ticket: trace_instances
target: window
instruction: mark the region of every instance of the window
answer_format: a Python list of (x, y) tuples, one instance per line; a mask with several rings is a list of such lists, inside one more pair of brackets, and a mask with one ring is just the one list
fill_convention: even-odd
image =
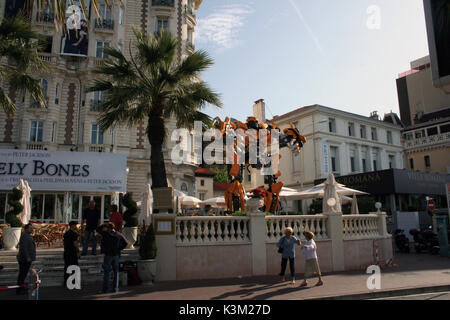
[[(45, 99), (47, 104), (48, 90), (48, 82), (46, 79), (42, 78), (38, 79), (42, 88), (44, 96), (44, 101)], [(31, 108), (40, 108), (41, 106), (39, 102), (33, 99), (30, 105)]]
[(368, 171), (367, 168), (367, 161), (366, 159), (362, 159), (362, 168), (364, 173)]
[(332, 172), (338, 172), (338, 148), (336, 147), (330, 147), (331, 161), (332, 168)]
[(54, 143), (56, 142), (56, 122), (53, 122), (52, 125), (52, 131), (51, 142)]
[(410, 158), (409, 161), (411, 171), (412, 170), (414, 170), (414, 159)]
[(156, 27), (156, 33), (159, 34), (160, 34), (165, 31), (169, 31), (169, 19), (166, 17), (159, 17), (157, 18)]
[(200, 185), (203, 186), (205, 185), (205, 181), (203, 179), (200, 181)]
[(371, 137), (373, 141), (378, 141), (377, 133), (377, 129), (375, 128), (371, 128)]
[(366, 126), (362, 125), (360, 127), (360, 135), (362, 139), (366, 139), (367, 137), (366, 130)]
[(331, 119), (330, 117), (329, 122), (329, 132), (335, 133), (336, 132), (335, 119)]
[(427, 135), (430, 136), (438, 135), (438, 129), (437, 127), (433, 127), (428, 129), (427, 130)]
[(389, 160), (389, 168), (391, 169), (395, 168), (395, 156), (391, 155), (388, 156)]
[(123, 48), (122, 44), (118, 43), (120, 44), (117, 44), (117, 49), (121, 52), (123, 53)]
[(373, 171), (377, 171), (378, 170), (377, 165), (377, 160), (373, 160)]
[(351, 172), (356, 172), (355, 161), (355, 157), (350, 157)]
[(57, 82), (55, 90), (55, 104), (59, 104), (59, 85)]
[(205, 199), (205, 193), (199, 193), (199, 199), (202, 201), (206, 200)]
[(91, 131), (91, 144), (103, 144), (103, 134), (101, 126), (97, 124), (92, 124)]
[(378, 169), (378, 158), (379, 160), (378, 154), (377, 152), (373, 152), (372, 154), (373, 164), (373, 171), (377, 171)]
[(353, 137), (354, 135), (355, 137), (355, 127), (354, 123), (349, 123), (348, 126), (348, 132), (349, 136)]
[(188, 189), (188, 188), (187, 184), (183, 182), (181, 185), (181, 188), (180, 188), (183, 193), (184, 191), (187, 195)]
[(103, 92), (99, 91), (95, 91), (94, 94), (93, 101), (92, 99), (91, 104), (90, 111), (99, 112), (101, 111), (101, 105), (105, 100), (105, 95)]
[(111, 8), (105, 3), (101, 3), (99, 6), (100, 12), (100, 16), (102, 20), (112, 21), (112, 15)]
[(393, 144), (393, 140), (392, 133), (391, 131), (387, 131), (387, 143), (389, 144)]
[(415, 134), (415, 138), (417, 139), (425, 137), (425, 130), (419, 130), (421, 131), (416, 131)]
[(247, 173), (247, 181), (250, 182), (251, 182), (252, 178), (251, 173)]
[(110, 43), (108, 42), (97, 41), (96, 50), (96, 57), (99, 58), (107, 58), (109, 57), (108, 54), (103, 51), (103, 48), (109, 47), (110, 45)]
[(30, 142), (42, 142), (43, 140), (43, 125), (44, 125), (43, 121), (39, 121), (33, 120), (31, 121), (30, 130)]
[(424, 157), (425, 165), (426, 168), (430, 168), (431, 166), (430, 155), (429, 157), (428, 155)]
[(450, 132), (450, 124), (448, 124), (440, 126), (440, 130), (441, 134)]
[(119, 8), (119, 24), (122, 25), (124, 24), (124, 18), (125, 10), (124, 6), (121, 5)]

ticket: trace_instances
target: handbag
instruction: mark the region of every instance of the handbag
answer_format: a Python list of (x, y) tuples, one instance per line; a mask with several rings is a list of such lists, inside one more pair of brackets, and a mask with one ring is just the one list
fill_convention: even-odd
[[(281, 246), (280, 246), (277, 251), (279, 254), (282, 254), (284, 250), (284, 245), (283, 247)], [(283, 242), (284, 244), (284, 241)]]

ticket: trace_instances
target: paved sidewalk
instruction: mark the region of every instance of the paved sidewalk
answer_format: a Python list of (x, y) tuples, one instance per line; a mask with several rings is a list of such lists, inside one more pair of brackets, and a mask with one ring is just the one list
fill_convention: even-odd
[[(313, 286), (317, 280), (313, 279), (309, 282), (310, 286), (306, 288), (298, 288), (302, 280), (298, 279), (296, 285), (291, 285), (290, 282), (280, 283), (279, 277), (265, 277), (239, 278), (220, 280), (160, 282), (151, 287), (142, 286), (124, 287), (120, 293), (100, 294), (101, 285), (85, 287), (80, 290), (69, 291), (59, 287), (41, 288), (40, 295), (40, 300), (51, 299), (87, 299), (91, 300), (106, 299), (121, 300), (125, 299), (176, 300), (192, 300), (229, 299), (236, 300), (251, 299), (264, 300), (268, 299), (285, 300), (321, 299), (326, 298), (341, 297), (363, 299), (380, 297), (380, 293), (394, 291), (396, 295), (402, 295), (403, 291), (413, 294), (428, 292), (434, 287), (441, 291), (450, 291), (450, 259), (426, 254), (418, 255), (414, 253), (410, 254), (397, 255), (394, 262), (398, 266), (382, 269), (381, 284), (381, 290), (376, 290), (377, 296), (366, 295), (374, 292), (367, 289), (366, 284), (369, 275), (363, 271), (332, 274), (324, 274), (324, 286), (320, 287)], [(14, 293), (2, 291), (0, 295), (0, 300), (11, 299), (17, 299)], [(423, 289), (427, 286), (428, 290)], [(18, 296), (22, 299), (26, 298)]]

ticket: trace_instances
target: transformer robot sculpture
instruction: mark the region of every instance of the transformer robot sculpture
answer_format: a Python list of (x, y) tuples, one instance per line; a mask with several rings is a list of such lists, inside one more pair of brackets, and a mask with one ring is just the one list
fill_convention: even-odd
[[(272, 120), (264, 123), (259, 123), (255, 117), (248, 117), (246, 123), (234, 120), (227, 117), (223, 122), (219, 117), (214, 120), (213, 127), (220, 130), (227, 148), (226, 155), (227, 159), (233, 159), (232, 164), (227, 164), (228, 174), (232, 182), (224, 194), (228, 215), (237, 211), (245, 211), (245, 192), (242, 183), (242, 174), (245, 167), (250, 174), (249, 168), (260, 169), (272, 165), (261, 161), (261, 155), (250, 161), (250, 152), (256, 155), (260, 145), (263, 143), (267, 146), (267, 153), (265, 156), (271, 158), (270, 149), (272, 138), (271, 134), (274, 129), (279, 138), (279, 149), (288, 147), (295, 152), (300, 152), (306, 140), (292, 123), (289, 123), (290, 127), (282, 131)], [(277, 182), (282, 173), (280, 171), (264, 176), (264, 183), (269, 186), (265, 190), (263, 211), (272, 213), (276, 213), (278, 209), (280, 199), (279, 195), (283, 186), (283, 182)], [(239, 142), (236, 134), (229, 134), (232, 131), (241, 129), (244, 133), (254, 128), (255, 135), (250, 134), (245, 136)], [(233, 139), (233, 145), (231, 149), (227, 146), (227, 139)], [(265, 189), (262, 185), (259, 189)], [(245, 150), (241, 150), (243, 146)]]

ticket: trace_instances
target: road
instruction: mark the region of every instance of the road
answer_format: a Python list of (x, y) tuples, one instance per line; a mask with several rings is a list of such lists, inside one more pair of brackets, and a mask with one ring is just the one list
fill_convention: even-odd
[(450, 292), (437, 292), (433, 293), (429, 293), (413, 295), (384, 298), (374, 299), (372, 300), (450, 300)]

